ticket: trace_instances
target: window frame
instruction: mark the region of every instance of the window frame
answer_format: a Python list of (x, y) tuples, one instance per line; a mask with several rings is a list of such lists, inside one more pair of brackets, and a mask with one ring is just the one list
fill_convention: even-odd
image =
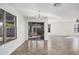
[(75, 24), (74, 28), (74, 32), (78, 33), (79, 31), (79, 24)]

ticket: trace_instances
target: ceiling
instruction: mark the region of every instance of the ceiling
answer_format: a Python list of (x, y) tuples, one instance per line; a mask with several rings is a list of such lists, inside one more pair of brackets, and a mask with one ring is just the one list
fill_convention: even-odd
[(38, 10), (40, 10), (40, 14), (50, 17), (59, 17), (65, 19), (73, 19), (79, 17), (79, 3), (61, 3), (60, 6), (56, 6), (58, 7), (54, 6), (54, 3), (10, 3), (8, 4), (12, 6), (19, 11), (23, 16), (28, 16), (26, 15), (33, 16), (38, 15)]

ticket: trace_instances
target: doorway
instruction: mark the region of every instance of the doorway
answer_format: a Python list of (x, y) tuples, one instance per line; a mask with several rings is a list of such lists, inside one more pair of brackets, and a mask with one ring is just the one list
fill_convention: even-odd
[(44, 23), (42, 22), (38, 23), (40, 22), (28, 22), (28, 39), (31, 40), (44, 40)]

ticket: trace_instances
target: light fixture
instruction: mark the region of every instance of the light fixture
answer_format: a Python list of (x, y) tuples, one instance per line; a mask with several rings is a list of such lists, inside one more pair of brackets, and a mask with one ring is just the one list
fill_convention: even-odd
[(58, 7), (62, 4), (60, 3), (54, 3), (55, 8), (56, 7)]
[(77, 18), (76, 22), (79, 22), (79, 19)]
[(37, 19), (40, 20), (48, 18), (47, 17), (40, 14), (40, 10), (38, 10), (38, 14)]
[(40, 14), (40, 10), (38, 10), (38, 17), (39, 21), (41, 18)]

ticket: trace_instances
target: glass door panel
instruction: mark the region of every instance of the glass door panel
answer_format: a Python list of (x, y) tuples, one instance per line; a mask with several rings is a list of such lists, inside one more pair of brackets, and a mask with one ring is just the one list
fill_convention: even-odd
[(0, 45), (3, 44), (3, 13), (2, 12), (4, 11), (0, 10)]
[(16, 21), (15, 16), (12, 15), (7, 12), (6, 15), (6, 42), (10, 41), (16, 38), (16, 32), (15, 34), (16, 30), (16, 25), (15, 27), (16, 23), (15, 19)]

